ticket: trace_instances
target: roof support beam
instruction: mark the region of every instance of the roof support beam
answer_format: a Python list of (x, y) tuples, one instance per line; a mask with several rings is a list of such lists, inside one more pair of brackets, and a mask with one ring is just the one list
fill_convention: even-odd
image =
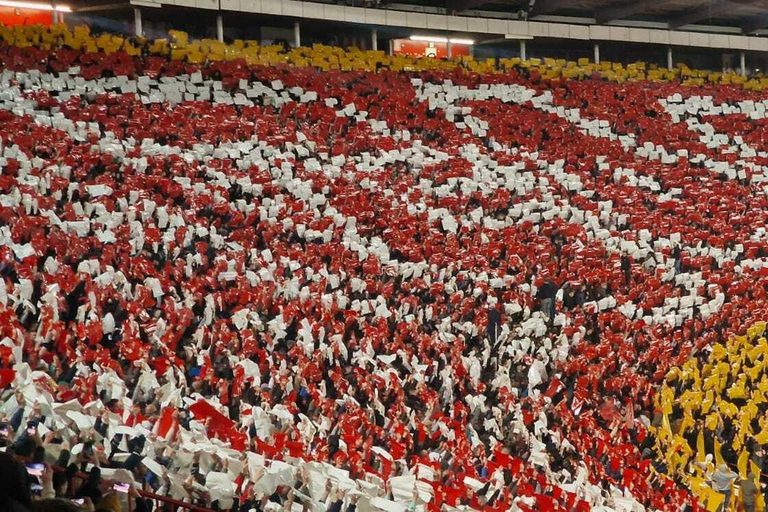
[[(446, 7), (449, 14), (453, 11), (460, 12), (475, 9), (490, 4), (513, 4), (512, 0), (446, 0)], [(385, 0), (391, 3), (393, 0)]]
[(762, 13), (746, 19), (742, 27), (742, 33), (746, 35), (752, 34), (758, 30), (768, 27), (768, 14)]
[[(707, 0), (704, 6), (700, 0), (699, 6), (685, 11), (679, 15), (671, 18), (669, 22), (669, 28), (674, 29), (710, 18), (716, 17), (725, 12), (737, 10), (751, 5), (752, 0)], [(595, 17), (598, 24), (603, 24), (615, 20), (620, 20), (668, 4), (672, 0), (630, 0), (630, 1), (601, 8), (595, 10)]]
[(546, 14), (559, 10), (569, 8), (573, 8), (574, 4), (573, 0), (536, 0), (530, 11), (531, 16)]
[(598, 24), (603, 24), (613, 20), (619, 20), (624, 19), (645, 11), (652, 6), (657, 6), (666, 2), (663, 0), (630, 0), (632, 1), (606, 7), (595, 9), (594, 15)]
[(122, 3), (118, 2), (116, 3), (112, 3), (99, 5), (95, 5), (73, 8), (74, 12), (91, 12), (109, 10), (121, 9), (126, 8), (130, 8), (131, 6), (128, 2)]
[(447, 0), (447, 9), (449, 12), (454, 11), (458, 12), (468, 10), (474, 9), (478, 7), (491, 3), (491, 0)]
[(669, 29), (675, 29), (687, 25), (718, 16), (723, 13), (730, 10), (737, 10), (742, 6), (727, 0), (712, 0), (701, 6), (684, 12), (680, 15), (669, 19)]

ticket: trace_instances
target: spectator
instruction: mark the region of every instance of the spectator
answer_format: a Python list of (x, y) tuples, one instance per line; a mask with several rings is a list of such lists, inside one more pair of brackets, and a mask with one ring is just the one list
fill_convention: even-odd
[(553, 320), (555, 315), (556, 309), (555, 298), (558, 290), (556, 285), (548, 279), (546, 279), (538, 290), (537, 295), (541, 302), (541, 310), (550, 320)]
[(724, 500), (721, 509), (727, 511), (730, 507), (730, 500), (732, 493), (732, 483), (739, 477), (736, 473), (731, 471), (725, 463), (719, 465), (717, 469), (712, 476), (713, 489), (723, 495), (724, 495)]
[(747, 478), (740, 481), (740, 486), (741, 496), (744, 512), (755, 512), (756, 501), (759, 491), (756, 483), (756, 475), (751, 471), (748, 472)]
[(60, 453), (54, 464), (54, 466), (62, 468), (66, 468), (69, 464), (70, 458), (70, 453), (68, 449), (63, 449)]
[(122, 507), (118, 498), (115, 493), (111, 493), (103, 496), (99, 501), (96, 509), (101, 511), (108, 512), (122, 512)]
[(90, 504), (86, 505), (80, 505), (70, 500), (62, 499), (44, 499), (35, 501), (32, 506), (32, 512), (93, 512), (93, 508)]
[[(680, 94), (680, 83), (550, 80), (528, 65), (500, 75), (444, 68), (403, 72), (386, 69), (384, 57), (363, 67), (382, 71), (318, 72), (310, 63), (336, 70), (365, 57), (351, 53), (256, 49), (246, 60), (208, 54), (208, 46), (179, 41), (172, 50), (161, 42), (99, 40), (59, 35), (68, 46), (22, 44), (30, 34), (46, 41), (55, 34), (0, 28), (2, 150), (0, 181), (0, 373), (3, 413), (15, 427), (8, 440), (16, 453), (32, 456), (41, 445), (51, 461), (68, 450), (73, 467), (88, 467), (194, 503), (227, 509), (236, 499), (279, 510), (298, 497), (287, 490), (302, 478), (302, 505), (345, 510), (357, 494), (421, 506), (410, 490), (418, 481), (430, 487), (430, 507), (521, 508), (585, 510), (617, 503), (627, 509), (678, 510), (691, 504), (679, 458), (667, 460), (656, 445), (662, 428), (676, 444), (721, 445), (725, 461), (744, 462), (732, 422), (673, 438), (690, 423), (674, 397), (687, 389), (679, 382), (663, 387), (666, 375), (731, 339), (764, 315), (765, 201), (758, 157), (748, 156), (763, 126), (747, 110), (752, 91), (708, 85)], [(352, 491), (323, 495), (312, 482), (330, 475)], [(734, 110), (742, 139), (736, 140), (724, 110)], [(98, 476), (77, 491), (98, 496)], [(299, 55), (304, 63), (300, 71), (283, 65)], [(562, 312), (556, 299), (565, 282)]]
[(0, 510), (11, 512), (29, 512), (32, 502), (30, 492), (30, 481), (25, 467), (19, 462), (7, 453), (0, 452)]
[(79, 487), (75, 493), (75, 498), (88, 498), (93, 503), (99, 503), (102, 497), (102, 493), (100, 489), (101, 479), (101, 470), (97, 467), (93, 467), (89, 472), (87, 480)]
[(68, 489), (69, 483), (68, 478), (66, 473), (62, 471), (53, 472), (52, 481), (52, 485), (54, 493), (56, 498), (66, 498), (68, 494)]

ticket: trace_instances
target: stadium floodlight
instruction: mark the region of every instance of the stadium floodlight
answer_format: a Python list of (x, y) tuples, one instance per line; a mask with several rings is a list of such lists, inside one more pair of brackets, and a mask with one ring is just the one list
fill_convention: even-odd
[(27, 9), (51, 11), (64, 12), (72, 12), (71, 6), (60, 4), (51, 4), (32, 2), (9, 0), (0, 0), (0, 6), (23, 9)]

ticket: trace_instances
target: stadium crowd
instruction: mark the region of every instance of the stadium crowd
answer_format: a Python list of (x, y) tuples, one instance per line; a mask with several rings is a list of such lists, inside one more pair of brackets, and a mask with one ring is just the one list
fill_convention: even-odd
[(20, 48), (7, 44), (0, 47), (0, 381), (3, 442), (18, 455), (90, 471), (92, 475), (220, 510), (510, 510), (695, 510), (699, 500), (657, 452), (665, 416), (655, 395), (668, 373), (766, 316), (766, 199), (763, 183), (765, 106), (759, 96), (734, 84), (685, 88), (676, 83), (549, 80), (523, 69), (493, 75), (464, 72), (324, 71), (306, 67), (254, 66), (239, 60), (198, 65), (120, 52), (97, 54), (68, 49)]
[[(765, 506), (765, 490), (761, 484), (767, 463), (763, 446), (768, 442), (768, 426), (765, 413), (768, 381), (765, 377), (765, 363), (768, 346), (764, 334), (766, 322), (759, 322), (748, 329), (746, 335), (735, 336), (724, 343), (715, 344), (710, 353), (703, 353), (669, 372), (656, 399), (659, 422), (657, 434), (659, 462), (666, 472), (677, 474), (712, 510), (724, 504), (733, 508), (731, 487), (735, 482), (740, 489), (743, 509), (747, 511), (763, 510)], [(713, 482), (713, 488), (706, 487), (707, 482)]]

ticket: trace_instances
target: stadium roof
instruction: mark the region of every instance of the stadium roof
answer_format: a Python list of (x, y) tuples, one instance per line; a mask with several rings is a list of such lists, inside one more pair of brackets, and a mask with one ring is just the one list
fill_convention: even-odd
[[(540, 17), (553, 15), (594, 19), (596, 23), (601, 24), (626, 20), (666, 23), (671, 30), (694, 24), (720, 25), (741, 28), (744, 33), (751, 33), (761, 28), (768, 27), (768, 0), (410, 0), (400, 0), (399, 3), (446, 8), (448, 12), (485, 11), (506, 12), (532, 20)], [(381, 4), (395, 4), (390, 0), (382, 0)]]
[[(416, 10), (423, 9), (428, 12), (498, 18), (572, 22), (579, 21), (598, 24), (650, 23), (672, 29), (701, 25), (738, 29), (746, 35), (768, 27), (768, 0), (377, 0), (312, 0), (318, 3), (369, 7), (377, 4), (381, 8)], [(91, 11), (112, 9), (121, 7), (151, 5), (154, 0), (72, 0), (68, 3), (77, 11)], [(221, 0), (203, 0), (206, 8), (218, 8)], [(181, 5), (195, 2), (175, 2)]]

